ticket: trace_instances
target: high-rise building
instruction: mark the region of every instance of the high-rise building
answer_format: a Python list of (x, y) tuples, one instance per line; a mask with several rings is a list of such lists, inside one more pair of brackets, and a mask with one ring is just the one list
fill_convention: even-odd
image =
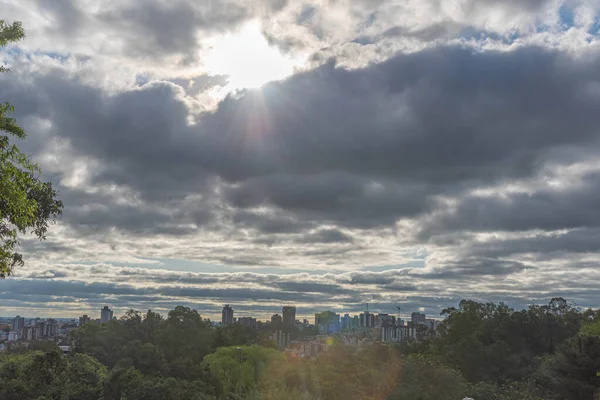
[(222, 324), (227, 325), (232, 325), (234, 321), (234, 316), (233, 318), (234, 313), (233, 309), (228, 305), (223, 306), (222, 315)]
[(359, 326), (361, 327), (374, 328), (375, 326), (375, 315), (368, 312), (368, 311), (364, 311), (366, 312), (360, 314), (359, 317)]
[(17, 317), (13, 319), (12, 324), (12, 330), (15, 331), (19, 331), (23, 329), (25, 325), (25, 319), (24, 317), (16, 316)]
[(320, 313), (315, 314), (315, 324), (319, 330), (319, 332), (324, 334), (335, 333), (340, 330), (340, 315), (337, 314), (331, 311), (325, 311)]
[(351, 318), (348, 313), (343, 315), (345, 316), (341, 317), (341, 330), (350, 330), (351, 328)]
[(376, 318), (375, 325), (377, 327), (387, 327), (396, 325), (396, 319), (394, 316), (387, 314), (378, 314)]
[(13, 330), (9, 332), (7, 340), (9, 342), (15, 341), (19, 340), (21, 331)]
[(36, 323), (37, 324), (33, 327), (34, 329), (34, 335), (36, 339), (40, 339), (44, 337), (48, 336), (48, 325), (46, 321), (41, 321)]
[(279, 329), (273, 334), (272, 338), (280, 349), (284, 349), (288, 347), (290, 343), (290, 337), (291, 337), (290, 333), (285, 333), (283, 330)]
[(281, 325), (283, 321), (282, 316), (278, 314), (273, 314), (271, 318), (271, 324), (276, 325)]
[(21, 337), (23, 340), (30, 341), (36, 339), (35, 328), (31, 326), (29, 326), (23, 328)]
[(424, 325), (428, 327), (429, 330), (435, 331), (439, 327), (440, 321), (438, 321), (434, 319), (425, 319), (424, 324)]
[(257, 319), (252, 317), (238, 317), (237, 320), (237, 324), (248, 327), (252, 328), (256, 328), (257, 326)]
[(111, 321), (113, 318), (113, 312), (108, 306), (104, 306), (101, 310), (101, 316), (100, 321), (101, 323), (105, 323)]
[(89, 323), (90, 321), (90, 317), (87, 317), (89, 316), (85, 314), (81, 317), (79, 317), (79, 327), (83, 326)]
[(59, 326), (58, 322), (54, 319), (48, 319), (46, 323), (47, 331), (47, 336), (52, 337), (53, 337), (59, 334)]
[(288, 326), (292, 326), (295, 324), (296, 314), (296, 307), (292, 306), (285, 306), (282, 308), (283, 324)]
[(420, 324), (424, 324), (425, 322), (426, 316), (424, 313), (414, 312), (411, 315), (411, 324), (414, 328), (415, 327)]

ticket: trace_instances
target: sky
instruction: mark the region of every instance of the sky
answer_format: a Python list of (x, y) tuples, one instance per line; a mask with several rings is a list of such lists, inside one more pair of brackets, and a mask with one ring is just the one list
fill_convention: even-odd
[(64, 212), (43, 243), (26, 236), (21, 242), (26, 265), (0, 284), (0, 315), (94, 317), (105, 304), (120, 314), (130, 308), (163, 312), (181, 304), (217, 320), (223, 304), (231, 304), (237, 316), (269, 317), (284, 305), (297, 305), (299, 317), (323, 310), (356, 313), (365, 309), (387, 313), (423, 311), (432, 316), (464, 299), (505, 302), (514, 307), (543, 303), (559, 295), (581, 307), (600, 307), (600, 0), (178, 0), (174, 1), (0, 0), (0, 19), (23, 22), (27, 40), (0, 50), (0, 62), (12, 70), (0, 76), (0, 101), (10, 101), (29, 137), (17, 144), (38, 163), (64, 203)]

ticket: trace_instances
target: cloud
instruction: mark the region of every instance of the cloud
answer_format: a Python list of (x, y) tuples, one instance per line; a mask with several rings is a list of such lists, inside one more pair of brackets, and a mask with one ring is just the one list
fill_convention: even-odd
[[(567, 293), (583, 305), (594, 305), (595, 291), (584, 281), (597, 279), (598, 193), (598, 77), (597, 4), (576, 1), (563, 4), (549, 1), (465, 1), (454, 5), (432, 1), (375, 1), (329, 2), (312, 1), (210, 2), (106, 2), (98, 7), (89, 2), (4, 1), (9, 19), (23, 19), (29, 39), (0, 54), (14, 72), (0, 76), (0, 94), (16, 106), (18, 120), (30, 134), (21, 147), (38, 161), (65, 203), (65, 213), (44, 244), (27, 238), (22, 242), (29, 263), (18, 278), (0, 289), (13, 311), (22, 306), (34, 310), (60, 303), (59, 310), (95, 309), (103, 302), (122, 309), (152, 303), (162, 310), (182, 302), (210, 312), (227, 300), (246, 312), (275, 312), (280, 304), (298, 304), (309, 313), (321, 307), (359, 311), (365, 301), (386, 308), (424, 306), (431, 312), (465, 296), (487, 300), (512, 299), (517, 303)], [(201, 66), (207, 40), (234, 31), (250, 21), (259, 22), (267, 39), (291, 57), (307, 58), (307, 65), (285, 80), (219, 97), (229, 77), (207, 75)], [(565, 281), (565, 272), (579, 274), (574, 282)], [(182, 264), (193, 272), (179, 272)]]

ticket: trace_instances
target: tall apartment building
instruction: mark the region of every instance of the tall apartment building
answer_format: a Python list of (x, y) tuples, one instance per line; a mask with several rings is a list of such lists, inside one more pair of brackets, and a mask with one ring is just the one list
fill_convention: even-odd
[(339, 332), (340, 328), (340, 315), (328, 310), (320, 313), (315, 314), (315, 324), (319, 330), (320, 334), (326, 334)]
[(351, 322), (352, 320), (349, 314), (345, 313), (343, 317), (341, 317), (341, 330), (350, 330), (351, 328)]
[(222, 324), (226, 325), (230, 325), (234, 323), (234, 316), (233, 318), (234, 313), (233, 309), (228, 305), (223, 306), (222, 315)]
[(36, 333), (35, 327), (29, 326), (28, 327), (24, 327), (22, 331), (21, 338), (22, 340), (31, 341), (37, 338)]
[(375, 326), (379, 328), (384, 327), (396, 326), (396, 319), (394, 316), (387, 314), (381, 314), (381, 313), (376, 316)]
[(91, 321), (89, 316), (85, 314), (81, 317), (79, 317), (79, 322), (78, 326), (80, 327), (85, 325), (89, 323)]
[(282, 308), (283, 324), (288, 326), (292, 326), (295, 324), (296, 316), (296, 307), (292, 306), (285, 306)]
[(281, 325), (283, 321), (282, 316), (278, 314), (275, 314), (271, 316), (271, 324), (276, 325)]
[(53, 337), (59, 334), (59, 326), (58, 322), (54, 319), (48, 319), (46, 323), (47, 332), (47, 336), (52, 337)]
[(238, 317), (237, 320), (237, 324), (248, 327), (252, 328), (256, 328), (257, 326), (257, 319), (252, 317)]
[(113, 312), (108, 306), (104, 306), (101, 310), (101, 315), (100, 322), (103, 323), (111, 321), (113, 318)]
[(375, 315), (366, 311), (365, 312), (360, 314), (359, 317), (359, 324), (361, 327), (374, 328), (375, 326)]
[(23, 329), (25, 325), (25, 319), (24, 317), (16, 316), (17, 317), (12, 320), (12, 330), (15, 331), (19, 331)]
[(435, 331), (439, 327), (440, 321), (433, 319), (425, 319), (424, 324), (424, 325), (428, 327), (429, 330)]
[(40, 339), (46, 336), (48, 336), (48, 325), (45, 320), (40, 322), (39, 323), (38, 321), (34, 327), (32, 327), (34, 331), (34, 338), (36, 339)]
[(426, 319), (426, 315), (424, 313), (414, 312), (411, 315), (411, 325), (414, 327), (418, 326), (416, 325), (424, 324)]
[(280, 349), (284, 349), (288, 347), (290, 343), (290, 339), (291, 337), (290, 333), (285, 333), (282, 329), (277, 329), (272, 336), (272, 340), (274, 340)]

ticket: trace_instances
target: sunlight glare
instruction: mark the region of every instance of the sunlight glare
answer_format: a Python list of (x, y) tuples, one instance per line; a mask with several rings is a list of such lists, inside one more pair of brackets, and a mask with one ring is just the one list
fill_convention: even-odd
[(210, 74), (217, 75), (229, 75), (228, 89), (233, 90), (247, 88), (257, 88), (270, 81), (281, 80), (292, 74), (294, 69), (294, 61), (283, 56), (277, 49), (270, 46), (266, 38), (262, 35), (259, 22), (247, 23), (241, 30), (234, 33), (225, 35), (208, 42), (209, 47), (204, 58), (204, 65)]

